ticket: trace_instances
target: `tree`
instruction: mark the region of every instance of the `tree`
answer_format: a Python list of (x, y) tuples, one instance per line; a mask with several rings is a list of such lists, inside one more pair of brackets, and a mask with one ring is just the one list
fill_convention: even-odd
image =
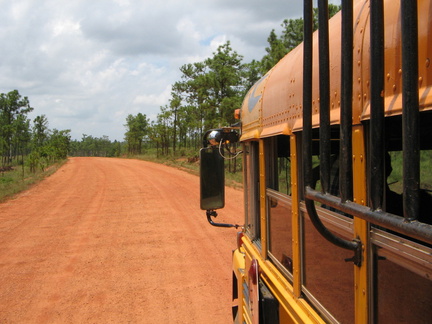
[(267, 53), (262, 59), (261, 62), (261, 70), (263, 74), (270, 70), (274, 65), (288, 53), (288, 49), (282, 40), (278, 38), (273, 28), (267, 40), (270, 46), (265, 48)]
[(156, 132), (160, 140), (161, 147), (162, 151), (163, 154), (168, 155), (169, 153), (169, 148), (172, 126), (171, 128), (172, 122), (172, 113), (168, 108), (167, 106), (163, 106), (162, 108), (161, 106), (161, 113), (159, 113), (157, 117)]
[(210, 120), (206, 128), (211, 128), (220, 125), (232, 124), (234, 121), (233, 111), (240, 107), (239, 103), (243, 88), (241, 83), (242, 59), (244, 58), (232, 49), (229, 41), (223, 45), (219, 46), (213, 57), (206, 60), (205, 62), (209, 69), (208, 76), (211, 87), (210, 92), (209, 103), (216, 115), (214, 121)]
[(37, 148), (42, 146), (46, 142), (49, 137), (48, 120), (46, 116), (45, 115), (41, 115), (36, 117), (33, 121), (33, 145)]
[(117, 141), (111, 142), (108, 136), (104, 135), (100, 138), (91, 136), (83, 133), (81, 141), (75, 140), (71, 141), (69, 149), (69, 154), (76, 156), (93, 156), (112, 157), (121, 155), (121, 143)]
[(12, 126), (14, 135), (12, 139), (13, 155), (16, 157), (21, 154), (21, 160), (23, 163), (24, 157), (26, 153), (26, 149), (31, 138), (30, 129), (30, 120), (26, 116), (22, 115), (18, 115), (14, 121)]
[(210, 85), (208, 81), (206, 64), (203, 62), (198, 62), (196, 63), (183, 65), (180, 69), (182, 73), (181, 81), (175, 83), (173, 89), (181, 98), (183, 105), (190, 115), (190, 119), (188, 121), (189, 128), (193, 129), (202, 135), (204, 130), (204, 123), (207, 118), (207, 114), (209, 105), (207, 101), (209, 94)]
[[(282, 35), (278, 38), (273, 29), (268, 37), (268, 41), (270, 46), (266, 48), (267, 53), (263, 58), (261, 62), (262, 64), (262, 72), (265, 73), (271, 69), (281, 58), (300, 44), (303, 40), (303, 18), (299, 18), (295, 19), (285, 19), (281, 25), (283, 28)], [(328, 6), (329, 18), (333, 17), (337, 12), (341, 10), (341, 6), (330, 4)], [(318, 30), (318, 8), (314, 8), (313, 13), (313, 30)]]
[(22, 142), (13, 138), (21, 135), (16, 132), (22, 132), (21, 126), (29, 124), (27, 122), (26, 115), (33, 110), (27, 97), (22, 97), (16, 89), (6, 94), (0, 94), (0, 123), (2, 126), (0, 130), (0, 151), (3, 157), (3, 164), (10, 163), (13, 157), (13, 144)]
[(53, 161), (61, 160), (62, 159), (66, 159), (69, 151), (69, 147), (71, 138), (70, 134), (71, 130), (61, 130), (53, 129), (52, 133), (48, 141), (47, 146), (50, 153), (49, 158)]
[(254, 60), (253, 60), (249, 63), (243, 64), (242, 77), (243, 92), (241, 95), (243, 98), (249, 90), (263, 75), (263, 73), (262, 62)]
[(157, 116), (157, 121), (151, 123), (150, 132), (149, 130), (150, 139), (156, 144), (157, 156), (159, 156), (159, 147), (163, 155), (169, 155), (169, 149), (170, 139), (172, 132), (171, 121), (172, 113), (167, 106), (162, 106), (164, 107), (160, 107), (161, 111)]
[(127, 122), (125, 126), (127, 129), (125, 136), (128, 146), (128, 152), (131, 154), (141, 154), (142, 146), (144, 138), (147, 134), (148, 130), (149, 121), (145, 114), (138, 113), (136, 116), (130, 115), (126, 118), (126, 122)]
[(178, 118), (178, 114), (181, 107), (181, 98), (180, 94), (175, 91), (175, 89), (173, 89), (172, 95), (171, 93), (172, 97), (170, 101), (170, 108), (174, 119), (173, 122), (173, 152), (175, 155), (177, 139)]
[[(297, 19), (285, 19), (282, 24), (283, 30), (281, 40), (286, 49), (287, 53), (299, 45), (303, 40), (303, 27), (304, 23), (302, 17)], [(314, 16), (314, 30), (316, 30), (315, 24), (316, 19)]]

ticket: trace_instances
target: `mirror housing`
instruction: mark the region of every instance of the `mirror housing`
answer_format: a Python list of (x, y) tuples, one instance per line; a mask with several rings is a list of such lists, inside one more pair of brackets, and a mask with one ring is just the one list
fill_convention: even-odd
[(239, 141), (239, 136), (238, 132), (235, 131), (235, 128), (227, 127), (226, 128), (214, 129), (212, 129), (206, 132), (203, 138), (203, 147), (214, 146), (218, 146), (222, 144), (224, 144), (235, 143)]
[(200, 149), (200, 206), (202, 210), (213, 210), (223, 208), (225, 203), (225, 183), (224, 160), (220, 154), (218, 148), (213, 146)]
[[(213, 222), (212, 217), (217, 217), (216, 209), (224, 208), (225, 202), (225, 177), (224, 162), (225, 158), (223, 154), (224, 149), (221, 145), (225, 145), (229, 153), (233, 154), (229, 151), (228, 144), (238, 142), (239, 136), (237, 132), (232, 128), (223, 128), (221, 129), (213, 129), (206, 132), (203, 138), (203, 147), (200, 151), (200, 208), (206, 211), (207, 220), (211, 225), (219, 227), (233, 227), (237, 228), (241, 225), (233, 224), (217, 223)], [(234, 155), (236, 156), (241, 152), (238, 152)]]

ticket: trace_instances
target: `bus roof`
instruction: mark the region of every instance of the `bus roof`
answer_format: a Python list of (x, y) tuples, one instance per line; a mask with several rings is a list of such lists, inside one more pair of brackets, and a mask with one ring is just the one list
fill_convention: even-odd
[[(288, 135), (302, 129), (303, 74), (303, 44), (301, 44), (283, 58), (249, 90), (243, 102), (241, 110), (242, 130), (241, 141), (278, 135)], [(370, 84), (369, 40), (370, 36), (369, 19), (369, 1), (361, 0), (355, 3), (354, 12), (353, 97), (353, 124), (358, 124), (370, 118), (369, 105)], [(402, 79), (400, 13), (399, 2), (386, 0), (385, 33), (385, 56), (386, 74), (384, 80), (385, 116), (400, 115), (402, 110)], [(432, 105), (432, 71), (430, 65), (430, 57), (432, 53), (432, 33), (430, 28), (432, 20), (429, 16), (431, 1), (419, 1), (419, 11), (419, 87), (420, 110), (430, 110)], [(341, 15), (339, 11), (330, 21), (329, 27), (330, 41), (330, 124), (340, 124), (341, 55)], [(318, 32), (314, 32), (313, 42), (313, 115), (312, 119), (313, 127), (319, 127), (319, 108), (320, 104), (319, 87), (318, 41)]]

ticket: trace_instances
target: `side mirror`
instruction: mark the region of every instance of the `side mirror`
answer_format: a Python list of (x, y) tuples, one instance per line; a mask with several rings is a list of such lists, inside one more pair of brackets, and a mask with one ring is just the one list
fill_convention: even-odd
[(233, 224), (217, 223), (213, 222), (212, 217), (217, 217), (216, 209), (224, 208), (225, 202), (225, 181), (224, 158), (221, 152), (223, 151), (222, 144), (230, 142), (238, 142), (238, 133), (231, 129), (216, 129), (205, 132), (203, 143), (204, 148), (200, 149), (200, 206), (202, 210), (206, 210), (207, 220), (211, 225), (219, 227), (233, 227), (237, 228), (241, 225)]
[(224, 160), (217, 147), (208, 147), (200, 149), (200, 206), (202, 210), (213, 210), (223, 208), (225, 203), (225, 183)]

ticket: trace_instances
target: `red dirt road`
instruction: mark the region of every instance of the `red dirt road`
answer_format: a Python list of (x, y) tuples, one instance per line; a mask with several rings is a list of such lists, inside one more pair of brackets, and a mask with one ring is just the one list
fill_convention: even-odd
[[(73, 158), (53, 175), (31, 189), (0, 205), (0, 323), (229, 323), (231, 319), (231, 251), (235, 246), (236, 229), (213, 228), (207, 223), (204, 212), (199, 209), (199, 178), (182, 171), (157, 164), (135, 160), (96, 158)], [(226, 207), (215, 221), (241, 222), (243, 210), (243, 196), (241, 191), (227, 188)]]

